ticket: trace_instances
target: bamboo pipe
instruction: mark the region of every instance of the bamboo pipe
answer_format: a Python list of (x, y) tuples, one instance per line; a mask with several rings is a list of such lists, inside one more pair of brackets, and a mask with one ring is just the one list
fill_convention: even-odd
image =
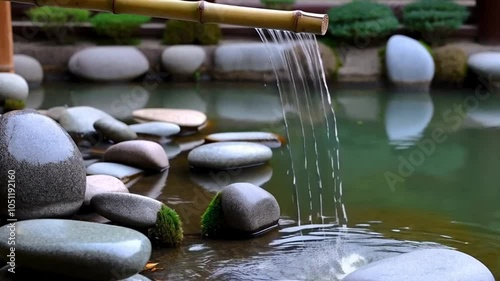
[(328, 16), (324, 14), (317, 14), (305, 12), (299, 10), (293, 11), (284, 11), (260, 8), (242, 7), (230, 5), (212, 3), (205, 1), (198, 1), (194, 2), (186, 1), (164, 0), (0, 0), (5, 1), (34, 4), (38, 6), (57, 6), (71, 8), (80, 8), (89, 10), (111, 12), (117, 14), (135, 14), (161, 18), (173, 19), (203, 23), (212, 23), (281, 30), (286, 30), (298, 33), (310, 33), (324, 35), (328, 28)]
[(0, 40), (0, 72), (14, 72), (13, 53), (13, 39), (11, 19), (11, 7), (10, 2), (6, 2), (0, 1), (0, 36), (2, 37)]

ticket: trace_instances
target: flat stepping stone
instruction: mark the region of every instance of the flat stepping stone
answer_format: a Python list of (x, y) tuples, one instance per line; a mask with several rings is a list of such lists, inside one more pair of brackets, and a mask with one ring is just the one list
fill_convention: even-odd
[(140, 169), (122, 164), (117, 163), (105, 162), (99, 162), (89, 165), (86, 169), (87, 175), (109, 175), (117, 178), (126, 183), (132, 179), (144, 173), (144, 171)]
[(110, 140), (116, 143), (131, 140), (137, 139), (137, 135), (134, 131), (130, 129), (128, 125), (122, 122), (115, 119), (103, 118), (96, 121), (93, 126), (99, 132), (105, 137)]
[(264, 163), (271, 159), (273, 154), (270, 148), (260, 144), (248, 142), (221, 142), (217, 143), (206, 144), (195, 148), (188, 153), (188, 160), (191, 165), (198, 168), (217, 169), (223, 170), (247, 167), (259, 165)]
[[(142, 271), (150, 258), (152, 247), (150, 240), (140, 232), (124, 227), (79, 221), (54, 219), (39, 219), (33, 220), (19, 221), (15, 223), (16, 234), (15, 247), (16, 267), (20, 267), (52, 273), (74, 278), (80, 278), (87, 275), (89, 280), (105, 281), (128, 278)], [(8, 255), (12, 246), (8, 244), (8, 239), (0, 239), (0, 252), (4, 257)], [(9, 237), (11, 231), (8, 224), (0, 227), (0, 237)]]
[(462, 281), (493, 281), (495, 280), (492, 274), (485, 265), (474, 258), (466, 254), (457, 251), (445, 249), (425, 249), (411, 252), (380, 260), (376, 262), (370, 263), (360, 268), (346, 276), (342, 281), (399, 281), (403, 280), (408, 281), (441, 281), (445, 280)]
[(86, 177), (86, 191), (85, 196), (84, 205), (89, 205), (92, 197), (98, 194), (103, 193), (114, 192), (129, 193), (128, 189), (123, 182), (115, 177), (107, 175), (91, 175)]
[(97, 213), (113, 222), (129, 227), (146, 228), (154, 226), (157, 220), (157, 213), (161, 210), (162, 203), (154, 199), (142, 195), (127, 193), (101, 193), (93, 197), (91, 201), (91, 206)]
[(46, 115), (55, 120), (55, 121), (59, 121), (60, 118), (62, 114), (68, 107), (66, 106), (57, 106), (55, 107), (50, 108), (46, 111)]
[(149, 135), (161, 137), (167, 137), (178, 134), (181, 130), (180, 126), (176, 124), (164, 122), (147, 122), (145, 123), (135, 124), (129, 125), (129, 128), (138, 134)]
[(162, 146), (169, 160), (174, 158), (179, 155), (182, 151), (180, 145), (174, 142), (172, 142), (168, 143), (162, 144)]
[(280, 147), (284, 139), (280, 136), (273, 133), (265, 132), (225, 132), (223, 133), (217, 133), (211, 134), (205, 137), (206, 143), (216, 142), (239, 141), (256, 142), (267, 146), (273, 148)]
[(207, 116), (203, 113), (199, 111), (188, 109), (175, 109), (153, 108), (149, 108), (145, 109), (140, 109), (133, 112), (133, 117), (141, 120), (150, 121), (158, 121), (176, 124), (182, 127), (198, 127), (204, 124), (207, 120)]
[(483, 75), (491, 79), (496, 82), (500, 82), (500, 52), (482, 52), (471, 55), (468, 59), (468, 66), (478, 74)]
[(162, 171), (169, 167), (168, 157), (163, 148), (159, 143), (143, 140), (134, 140), (118, 143), (107, 148), (103, 156), (103, 161), (110, 162), (119, 163), (135, 167), (140, 169), (156, 171)]
[(87, 135), (85, 134), (97, 133), (94, 127), (94, 123), (98, 120), (103, 118), (114, 119), (114, 118), (105, 112), (95, 108), (87, 106), (78, 106), (69, 108), (63, 111), (59, 117), (59, 123), (68, 133), (73, 134), (80, 134)]

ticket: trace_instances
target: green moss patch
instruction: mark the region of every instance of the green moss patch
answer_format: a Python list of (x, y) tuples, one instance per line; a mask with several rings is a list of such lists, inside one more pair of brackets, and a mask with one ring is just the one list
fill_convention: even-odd
[(201, 223), (202, 235), (205, 237), (209, 237), (214, 238), (220, 236), (221, 232), (224, 228), (224, 218), (222, 206), (221, 201), (221, 196), (219, 191), (214, 197), (208, 206), (201, 218)]
[(163, 205), (157, 215), (157, 220), (155, 226), (149, 230), (149, 234), (150, 238), (154, 239), (157, 243), (163, 246), (171, 247), (178, 246), (182, 242), (183, 238), (183, 234), (182, 223), (177, 213), (172, 209), (165, 205)]

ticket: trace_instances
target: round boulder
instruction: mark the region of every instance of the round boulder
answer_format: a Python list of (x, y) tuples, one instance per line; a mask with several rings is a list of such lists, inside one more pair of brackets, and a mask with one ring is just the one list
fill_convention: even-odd
[(21, 76), (31, 85), (38, 85), (43, 81), (44, 75), (42, 66), (39, 61), (32, 57), (26, 55), (20, 54), (15, 54), (14, 57), (14, 64), (15, 72)]
[(246, 233), (253, 233), (264, 229), (276, 224), (280, 216), (280, 208), (274, 196), (262, 188), (249, 183), (234, 183), (223, 188), (221, 192), (221, 202), (225, 223), (229, 228)]
[(481, 262), (466, 254), (457, 251), (445, 249), (425, 249), (411, 252), (380, 260), (366, 265), (347, 275), (343, 280), (346, 281), (398, 281), (402, 280), (421, 281), (440, 281), (444, 280), (463, 281), (493, 281), (495, 280), (491, 272)]
[(387, 44), (386, 55), (386, 64), (388, 77), (392, 83), (398, 86), (417, 88), (428, 88), (434, 77), (435, 71), (435, 64), (432, 56), (426, 48), (418, 41), (409, 37), (401, 35), (394, 35), (389, 40)]
[[(86, 169), (80, 152), (71, 138), (54, 120), (33, 110), (20, 110), (6, 113), (0, 117), (0, 164), (0, 180), (4, 183), (4, 188), (0, 188), (0, 202), (1, 218), (13, 217), (19, 220), (52, 217), (64, 217), (72, 215), (80, 208), (84, 200), (86, 184)], [(8, 208), (8, 199), (15, 195), (15, 210), (12, 214)]]
[(96, 47), (88, 48), (78, 52), (71, 57), (68, 66), (71, 73), (82, 78), (95, 81), (123, 81), (132, 80), (146, 73), (149, 68), (149, 63), (145, 55), (136, 48), (132, 47), (113, 46), (107, 47)]
[(170, 47), (164, 50), (161, 57), (164, 68), (170, 73), (176, 75), (183, 75), (187, 76), (192, 75), (200, 68), (205, 60), (206, 56), (205, 50), (202, 47), (193, 45), (179, 45)]
[(478, 74), (483, 76), (496, 82), (500, 82), (500, 52), (482, 52), (471, 55), (468, 59), (468, 66)]
[(29, 88), (28, 84), (24, 78), (17, 74), (11, 73), (0, 73), (0, 100), (8, 99), (17, 100), (25, 100), (28, 96), (29, 92)]

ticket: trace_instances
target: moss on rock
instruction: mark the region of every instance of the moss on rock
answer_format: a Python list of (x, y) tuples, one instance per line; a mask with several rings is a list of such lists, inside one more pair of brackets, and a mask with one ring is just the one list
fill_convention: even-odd
[(172, 209), (165, 205), (163, 205), (157, 215), (157, 220), (155, 226), (149, 230), (149, 236), (159, 244), (169, 247), (173, 247), (177, 246), (182, 242), (183, 238), (183, 234), (182, 223), (177, 213)]
[(455, 85), (461, 85), (464, 81), (466, 77), (468, 67), (467, 62), (468, 58), (465, 52), (461, 49), (457, 47), (453, 46), (444, 46), (446, 47), (441, 47), (434, 50), (433, 55), (434, 60), (436, 69), (435, 78), (437, 82), (450, 84)]
[(4, 112), (23, 109), (25, 108), (25, 101), (21, 100), (18, 100), (6, 99), (4, 105)]
[(221, 232), (224, 228), (224, 218), (221, 200), (221, 195), (219, 191), (214, 197), (208, 206), (201, 218), (201, 225), (202, 235), (205, 237), (209, 237), (214, 238), (220, 236)]

